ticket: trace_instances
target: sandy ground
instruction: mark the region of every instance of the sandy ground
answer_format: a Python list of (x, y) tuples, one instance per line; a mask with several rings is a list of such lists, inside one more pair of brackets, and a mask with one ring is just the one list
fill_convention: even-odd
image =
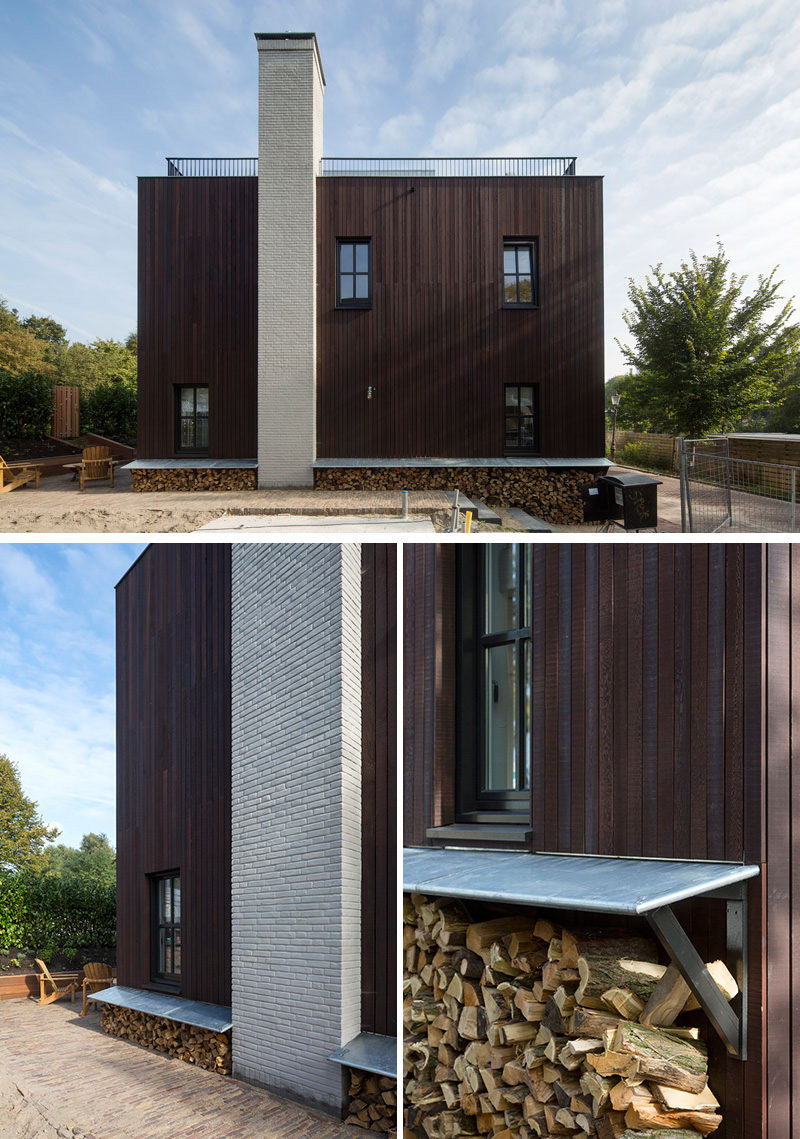
[[(25, 487), (0, 497), (0, 533), (190, 533), (228, 515), (286, 516), (285, 532), (298, 532), (297, 516), (366, 516), (373, 521), (367, 529), (375, 530), (377, 520), (399, 518), (402, 508), (401, 491), (359, 491), (269, 490), (231, 492), (132, 492), (130, 472), (118, 471), (114, 489), (101, 482), (81, 493), (69, 474), (42, 479), (39, 489)], [(449, 523), (450, 505), (443, 490), (409, 492), (409, 508), (412, 519), (431, 520), (436, 531), (443, 531)], [(678, 479), (664, 476), (659, 491), (659, 532), (680, 532), (680, 499)], [(520, 531), (519, 525), (501, 508), (502, 527), (478, 525), (473, 532)], [(552, 527), (556, 533), (597, 532), (597, 526)], [(272, 535), (283, 529), (276, 517), (263, 528)]]
[(47, 1109), (38, 1103), (30, 1091), (10, 1077), (0, 1072), (0, 1123), (2, 1130), (3, 1139), (84, 1139), (86, 1132), (58, 1123)]

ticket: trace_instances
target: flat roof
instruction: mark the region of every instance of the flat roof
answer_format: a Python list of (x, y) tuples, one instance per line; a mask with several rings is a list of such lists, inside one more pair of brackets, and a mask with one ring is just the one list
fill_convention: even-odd
[(403, 890), (409, 892), (564, 909), (584, 910), (635, 916), (757, 876), (760, 868), (756, 865), (668, 860), (457, 849), (407, 848), (403, 856)]
[(191, 1000), (168, 994), (117, 986), (112, 986), (107, 989), (91, 994), (91, 999), (112, 1005), (162, 1017), (169, 1020), (217, 1032), (224, 1032), (232, 1028), (231, 1007)]
[(333, 1053), (329, 1058), (334, 1063), (364, 1071), (397, 1079), (398, 1075), (397, 1056), (397, 1037), (362, 1032), (356, 1038)]
[(431, 457), (399, 458), (318, 458), (312, 464), (315, 469), (345, 468), (449, 468), (453, 467), (468, 468), (493, 468), (497, 467), (516, 468), (550, 468), (554, 469), (577, 468), (609, 468), (613, 464), (604, 457), (548, 458), (524, 456), (516, 457), (505, 456), (494, 458), (453, 458)]
[(258, 463), (257, 459), (166, 458), (168, 459), (136, 459), (125, 465), (120, 469), (131, 470), (173, 470), (188, 469), (192, 470), (207, 469), (257, 469)]

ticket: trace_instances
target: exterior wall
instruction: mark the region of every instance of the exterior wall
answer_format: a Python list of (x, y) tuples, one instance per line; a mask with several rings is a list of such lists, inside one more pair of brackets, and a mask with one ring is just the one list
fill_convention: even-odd
[(257, 37), (259, 58), (258, 295), (258, 437), (259, 483), (263, 486), (312, 486), (312, 466), (316, 453), (316, 323), (315, 316), (316, 238), (315, 184), (322, 152), (322, 74), (314, 37)]
[[(794, 969), (800, 956), (796, 896), (789, 867), (798, 836), (794, 781), (799, 706), (791, 684), (800, 651), (800, 557), (787, 545), (733, 544), (610, 544), (596, 545), (533, 545), (533, 691), (532, 850), (760, 862), (763, 875), (749, 886), (749, 952), (748, 1061), (729, 1059), (715, 1034), (707, 1033), (710, 1067), (726, 1119), (720, 1139), (800, 1135), (800, 1118), (791, 1106), (798, 1065), (793, 1047)], [(453, 602), (456, 572), (445, 547), (406, 546), (405, 763), (406, 843), (424, 845), (426, 828), (453, 821), (456, 755), (455, 671), (448, 662), (455, 645)], [(705, 961), (726, 956), (721, 902), (699, 901), (677, 905), (676, 911)]]
[[(595, 177), (522, 178), (324, 177), (317, 181), (318, 237), (318, 453), (320, 457), (502, 457), (504, 383), (540, 383), (541, 455), (549, 457), (595, 458), (604, 456), (603, 274), (602, 179)], [(514, 311), (502, 307), (502, 243), (505, 236), (539, 236), (540, 308)], [(371, 236), (373, 251), (373, 304), (370, 310), (335, 309), (335, 238)], [(367, 387), (375, 386), (374, 398), (367, 400)]]
[(138, 253), (138, 458), (164, 458), (176, 456), (176, 384), (207, 384), (209, 388), (209, 458), (256, 458), (257, 311), (257, 181), (255, 177), (139, 178)]
[(117, 587), (117, 766), (118, 978), (121, 985), (146, 989), (150, 977), (149, 874), (175, 869), (181, 872), (183, 958), (182, 997), (226, 1005), (230, 1003), (230, 546), (224, 545), (157, 544), (149, 546)]
[(341, 1069), (326, 1058), (360, 1031), (361, 959), (361, 553), (358, 545), (245, 544), (232, 548), (232, 771), (233, 1045), (234, 1075), (340, 1112), (343, 1102)]
[(383, 1035), (396, 1035), (397, 966), (396, 907), (397, 871), (396, 846), (397, 839), (396, 638), (396, 546), (364, 543), (362, 547), (362, 810), (361, 1029)]

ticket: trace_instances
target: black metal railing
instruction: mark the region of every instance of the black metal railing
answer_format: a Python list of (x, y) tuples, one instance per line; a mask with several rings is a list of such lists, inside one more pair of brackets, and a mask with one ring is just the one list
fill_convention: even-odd
[(575, 174), (576, 157), (481, 157), (439, 158), (435, 157), (417, 158), (331, 158), (323, 157), (321, 164), (321, 175), (326, 176), (360, 176), (515, 177), (567, 176)]
[[(321, 176), (400, 177), (535, 177), (575, 175), (577, 158), (573, 157), (445, 158), (321, 158)], [(258, 172), (258, 158), (174, 158), (167, 158), (167, 172), (169, 176), (201, 177), (206, 176), (255, 176)]]
[(236, 158), (187, 158), (167, 157), (167, 172), (170, 177), (183, 176), (187, 177), (220, 176), (255, 176), (258, 172), (258, 159), (254, 157)]

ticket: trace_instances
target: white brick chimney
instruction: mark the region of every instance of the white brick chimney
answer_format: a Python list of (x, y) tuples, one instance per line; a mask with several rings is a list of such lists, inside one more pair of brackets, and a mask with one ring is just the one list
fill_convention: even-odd
[(316, 182), (322, 154), (322, 123), (324, 76), (314, 33), (256, 34), (259, 61), (258, 274), (258, 479), (261, 487), (313, 486), (312, 464), (316, 456)]

